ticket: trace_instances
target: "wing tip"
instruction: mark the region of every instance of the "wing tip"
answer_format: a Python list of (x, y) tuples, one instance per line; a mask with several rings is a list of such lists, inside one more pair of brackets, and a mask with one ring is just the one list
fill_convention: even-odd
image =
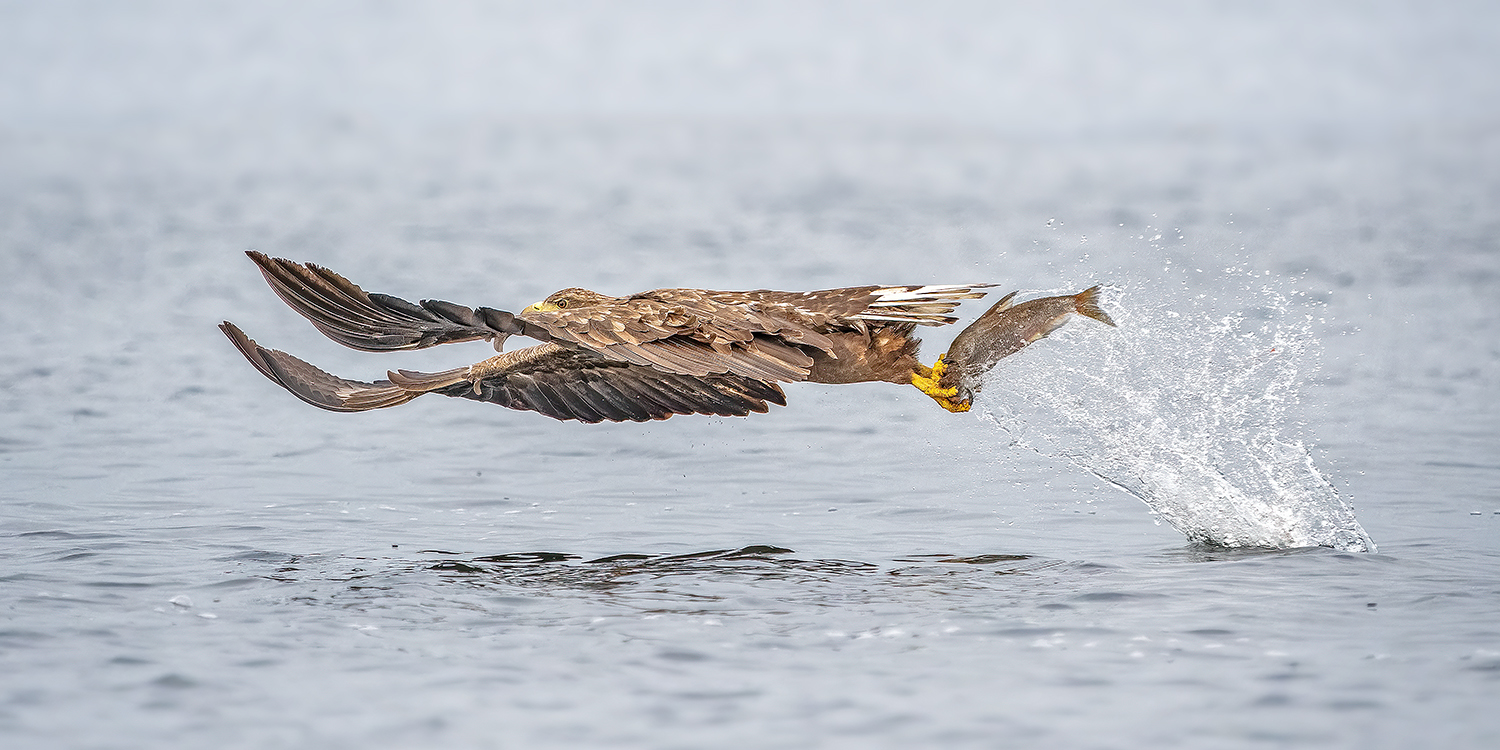
[(398, 405), (411, 400), (422, 393), (406, 391), (392, 384), (368, 383), (340, 378), (289, 354), (262, 347), (231, 322), (223, 321), (219, 327), (248, 361), (264, 376), (304, 402), (326, 410), (340, 412), (355, 412)]

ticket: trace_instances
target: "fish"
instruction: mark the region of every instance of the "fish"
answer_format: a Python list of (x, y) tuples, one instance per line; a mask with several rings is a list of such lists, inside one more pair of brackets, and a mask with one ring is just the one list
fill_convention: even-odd
[(1117, 325), (1100, 306), (1101, 286), (1097, 285), (1076, 294), (1041, 298), (1014, 304), (1017, 291), (1008, 294), (959, 334), (933, 369), (937, 387), (945, 394), (952, 388), (952, 394), (936, 400), (951, 412), (969, 411), (974, 396), (982, 389), (984, 376), (1000, 361), (1048, 335), (1063, 325), (1074, 314), (1087, 317), (1113, 327)]

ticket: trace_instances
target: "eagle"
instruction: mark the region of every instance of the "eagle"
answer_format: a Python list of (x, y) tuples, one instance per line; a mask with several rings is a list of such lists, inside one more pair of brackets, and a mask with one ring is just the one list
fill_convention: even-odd
[[(331, 411), (354, 412), (400, 405), (428, 393), (464, 398), (586, 423), (661, 420), (680, 414), (744, 416), (787, 404), (780, 383), (805, 382), (836, 384), (879, 381), (913, 385), (952, 412), (966, 411), (1001, 339), (1028, 344), (1013, 334), (1005, 313), (1019, 309), (1008, 295), (960, 337), (966, 359), (956, 367), (940, 358), (932, 368), (919, 362), (915, 327), (956, 323), (951, 313), (962, 300), (981, 298), (993, 284), (863, 286), (803, 292), (659, 289), (617, 298), (582, 288), (561, 289), (517, 314), (486, 307), (471, 308), (439, 300), (408, 301), (385, 294), (367, 292), (330, 269), (247, 252), (277, 295), (330, 339), (357, 350), (376, 352), (420, 349), (447, 343), (487, 340), (500, 354), (469, 366), (431, 373), (394, 369), (384, 379), (367, 382), (340, 378), (282, 351), (263, 348), (230, 322), (220, 328), (257, 371), (307, 403)], [(510, 336), (522, 336), (542, 343), (506, 352), (503, 345)], [(1077, 309), (1098, 312), (1095, 286)]]

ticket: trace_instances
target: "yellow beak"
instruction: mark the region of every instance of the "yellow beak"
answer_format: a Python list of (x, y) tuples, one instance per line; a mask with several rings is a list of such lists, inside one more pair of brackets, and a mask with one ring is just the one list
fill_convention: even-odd
[(522, 310), (522, 315), (539, 312), (553, 312), (562, 309), (555, 304), (544, 302), (539, 302), (528, 306)]

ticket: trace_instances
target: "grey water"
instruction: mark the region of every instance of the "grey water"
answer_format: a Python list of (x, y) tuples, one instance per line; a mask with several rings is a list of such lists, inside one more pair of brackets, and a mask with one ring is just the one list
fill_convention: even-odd
[[(1500, 250), (1500, 101), (1496, 12), (1484, 4), (951, 4), (887, 4), (3, 4), (0, 19), (0, 745), (45, 748), (216, 747), (893, 747), (1491, 747), (1500, 741)], [(949, 415), (911, 387), (795, 384), (768, 415), (590, 426), (437, 397), (360, 415), (316, 411), (257, 375), (215, 328), (221, 320), (346, 378), (458, 366), (490, 356), (483, 343), (383, 356), (343, 350), (282, 305), (242, 254), (246, 248), (331, 267), (372, 291), (516, 310), (568, 285), (620, 294), (665, 286), (807, 289), (863, 284), (992, 282), (1034, 297), (1104, 284), (1114, 329), (1081, 318), (999, 365), (969, 414)], [(958, 332), (950, 327), (924, 332), (930, 362)]]

